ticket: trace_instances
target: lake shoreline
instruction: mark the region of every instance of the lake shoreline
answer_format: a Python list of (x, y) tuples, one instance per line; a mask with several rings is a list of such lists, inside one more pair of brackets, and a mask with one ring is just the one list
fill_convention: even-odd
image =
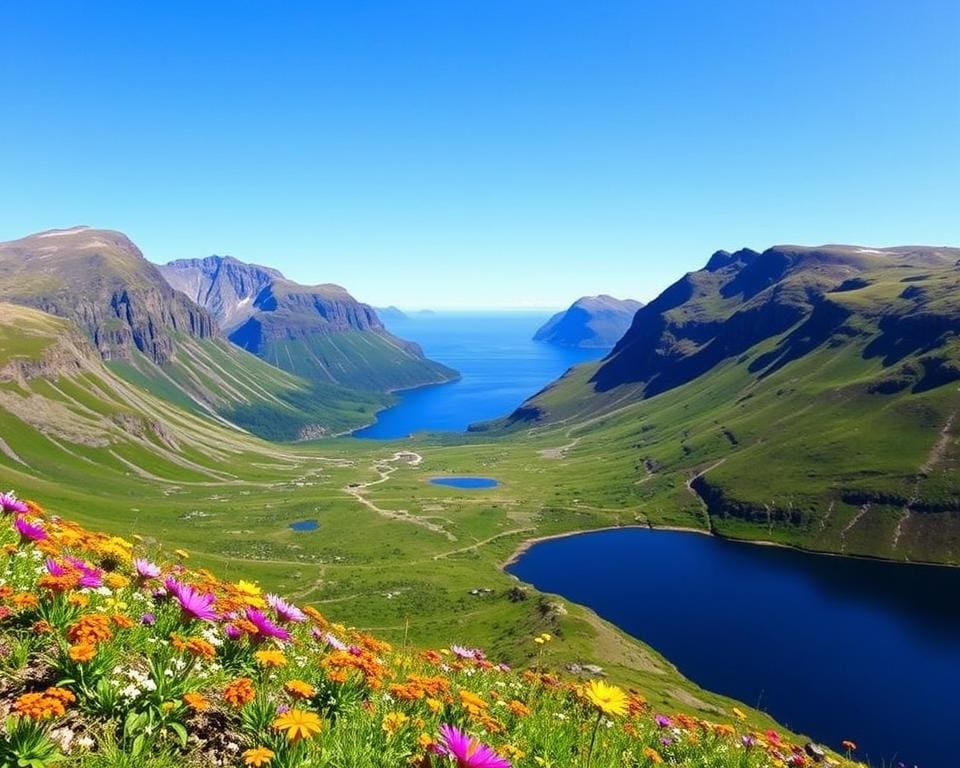
[(895, 560), (871, 555), (849, 554), (810, 549), (775, 541), (758, 539), (744, 539), (726, 536), (704, 529), (685, 526), (679, 526), (644, 524), (625, 524), (573, 530), (565, 532), (535, 537), (522, 541), (508, 559), (501, 564), (500, 568), (503, 572), (518, 562), (523, 555), (536, 545), (547, 541), (600, 532), (637, 529), (656, 531), (670, 531), (703, 535), (728, 542), (784, 549), (806, 554), (855, 560), (863, 560), (903, 566), (921, 566), (954, 569), (960, 568), (958, 564), (943, 563), (924, 561)]

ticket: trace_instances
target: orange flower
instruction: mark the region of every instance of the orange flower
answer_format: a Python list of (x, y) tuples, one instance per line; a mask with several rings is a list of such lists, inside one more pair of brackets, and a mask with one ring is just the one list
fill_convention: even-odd
[(479, 715), (488, 707), (487, 703), (480, 697), (466, 690), (460, 690), (459, 694), (462, 706), (472, 715)]
[(509, 708), (514, 715), (518, 717), (523, 717), (529, 715), (532, 711), (524, 704), (517, 700), (511, 700), (508, 705)]
[(290, 693), (293, 697), (301, 699), (309, 699), (316, 695), (316, 688), (313, 686), (299, 679), (293, 679), (286, 682), (284, 686), (288, 693)]
[(113, 614), (110, 619), (118, 629), (128, 629), (135, 626), (136, 622), (127, 616), (120, 614)]
[(190, 692), (183, 695), (182, 698), (183, 702), (191, 709), (196, 712), (201, 712), (207, 710), (210, 706), (208, 701), (201, 693)]
[(653, 764), (662, 764), (663, 760), (659, 753), (654, 749), (648, 746), (643, 748), (643, 755)]
[(17, 713), (28, 718), (38, 720), (62, 716), (66, 711), (66, 705), (72, 703), (76, 698), (68, 689), (53, 687), (43, 692), (34, 692), (21, 695), (15, 702), (12, 708)]
[(232, 706), (239, 708), (252, 701), (255, 697), (255, 691), (253, 685), (253, 681), (249, 678), (240, 678), (233, 681), (226, 686), (223, 696), (225, 701)]
[(22, 592), (13, 595), (10, 599), (10, 602), (17, 608), (35, 608), (39, 603), (37, 596), (30, 593)]
[(269, 764), (275, 753), (269, 749), (263, 746), (246, 750), (243, 755), (245, 765), (257, 768)]
[(71, 643), (84, 643), (92, 645), (111, 639), (112, 633), (110, 626), (110, 620), (107, 616), (100, 614), (88, 614), (82, 617), (68, 628), (67, 637)]
[(77, 662), (83, 663), (91, 660), (96, 654), (96, 647), (89, 643), (79, 643), (69, 646), (68, 651), (69, 658)]
[(289, 742), (296, 742), (302, 739), (310, 738), (322, 730), (322, 722), (319, 716), (314, 712), (293, 708), (275, 718), (272, 725), (274, 729), (284, 732)]

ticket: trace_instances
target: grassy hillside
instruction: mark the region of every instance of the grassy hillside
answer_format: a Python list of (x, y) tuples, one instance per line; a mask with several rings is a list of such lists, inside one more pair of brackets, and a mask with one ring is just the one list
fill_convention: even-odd
[(770, 540), (821, 550), (908, 560), (960, 563), (960, 450), (957, 446), (960, 366), (960, 305), (956, 304), (960, 281), (953, 252), (907, 251), (893, 254), (805, 253), (790, 268), (769, 264), (758, 254), (736, 265), (736, 255), (718, 261), (725, 265), (688, 276), (639, 312), (631, 330), (606, 361), (574, 369), (496, 427), (571, 443), (565, 454), (570, 472), (595, 473), (601, 463), (605, 486), (583, 495), (637, 510), (640, 519), (706, 528), (728, 536)]

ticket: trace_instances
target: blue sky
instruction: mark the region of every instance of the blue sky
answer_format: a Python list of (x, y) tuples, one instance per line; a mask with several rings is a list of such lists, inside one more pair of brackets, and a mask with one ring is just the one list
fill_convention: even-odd
[(153, 261), (222, 253), (275, 266), (301, 282), (340, 282), (366, 302), (414, 307), (563, 306), (582, 294), (604, 292), (648, 300), (686, 271), (700, 267), (713, 250), (784, 243), (960, 244), (960, 4), (950, 1), (690, 2), (499, 0), (411, 2), (56, 2), (0, 3), (0, 240), (81, 223), (126, 231)]

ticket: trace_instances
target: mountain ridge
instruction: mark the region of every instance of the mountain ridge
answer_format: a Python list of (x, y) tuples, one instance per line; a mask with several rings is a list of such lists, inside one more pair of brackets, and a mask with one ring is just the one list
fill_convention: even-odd
[(554, 315), (535, 332), (533, 340), (542, 341), (560, 346), (583, 348), (612, 348), (630, 326), (634, 315), (644, 304), (631, 299), (618, 299), (606, 294), (594, 296), (585, 296), (578, 299), (565, 310)]

